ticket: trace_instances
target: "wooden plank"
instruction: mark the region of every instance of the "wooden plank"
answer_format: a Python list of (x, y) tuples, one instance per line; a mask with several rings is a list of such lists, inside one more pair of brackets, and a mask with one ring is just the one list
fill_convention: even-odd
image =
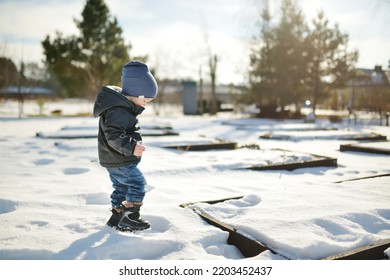
[(232, 227), (217, 220), (203, 211), (197, 208), (192, 209), (204, 220), (208, 223), (223, 230), (228, 232), (229, 236), (227, 242), (228, 244), (236, 246), (240, 251), (246, 258), (250, 257), (254, 257), (262, 252), (270, 249), (265, 246), (259, 242), (255, 240), (243, 235), (238, 232)]
[(291, 137), (287, 135), (274, 135), (271, 133), (267, 133), (262, 135), (258, 138), (263, 139), (280, 140), (289, 140)]
[[(357, 135), (345, 136), (341, 135), (327, 136), (325, 138), (320, 136), (306, 136), (305, 139), (313, 139), (311, 140), (318, 139), (339, 140), (344, 140), (365, 141), (386, 141), (387, 137), (384, 135), (373, 133), (369, 134), (371, 135)], [(275, 135), (271, 133), (267, 133), (262, 135), (258, 138), (264, 139), (279, 140), (294, 140), (294, 136), (285, 135), (281, 134), (279, 135), (277, 134)], [(298, 131), (305, 131), (303, 130), (295, 130)]]
[[(45, 133), (40, 132), (36, 133), (36, 137), (38, 137), (46, 139), (82, 139), (93, 138), (97, 138), (97, 133), (68, 133)], [(164, 131), (160, 132), (148, 132), (142, 133), (142, 136), (156, 137), (163, 136), (174, 136), (179, 135), (178, 133), (170, 131)]]
[(365, 246), (346, 252), (332, 256), (330, 256), (323, 259), (325, 260), (381, 260), (386, 258), (385, 254), (384, 253), (385, 250), (390, 247), (390, 239), (386, 239), (367, 246)]
[[(209, 224), (228, 232), (229, 234), (227, 241), (228, 244), (236, 246), (240, 251), (246, 258), (255, 256), (259, 254), (264, 251), (268, 250), (275, 254), (279, 254), (265, 245), (254, 239), (240, 233), (233, 227), (222, 222), (216, 219), (202, 210), (196, 207), (190, 207), (196, 213), (204, 220)], [(230, 197), (221, 199), (213, 200), (209, 200), (193, 202), (183, 203), (179, 206), (183, 208), (198, 203), (203, 203), (214, 204), (234, 199), (239, 199), (245, 196), (237, 196), (235, 197)], [(287, 257), (281, 256), (287, 259)]]
[(265, 170), (286, 170), (290, 171), (301, 168), (316, 167), (337, 167), (337, 159), (333, 158), (324, 158), (315, 160), (286, 163), (279, 164), (261, 165), (255, 165), (244, 168), (247, 169), (260, 171)]
[(368, 153), (381, 154), (390, 155), (390, 149), (379, 148), (369, 147), (365, 147), (354, 144), (344, 144), (340, 145), (340, 151), (352, 151)]
[(342, 180), (334, 182), (335, 183), (341, 183), (351, 181), (362, 180), (366, 179), (370, 179), (374, 178), (390, 176), (390, 173), (386, 173), (384, 174), (380, 174), (369, 176), (354, 178)]
[(365, 141), (383, 141), (387, 140), (387, 137), (384, 135), (377, 134), (375, 133), (370, 134), (372, 135), (366, 136), (359, 136), (347, 137), (340, 140), (348, 140)]
[(44, 138), (45, 139), (80, 139), (97, 138), (97, 133), (95, 134), (96, 133), (86, 134), (88, 133), (82, 134), (76, 134), (78, 133), (70, 134), (52, 133), (46, 134), (41, 132), (37, 132), (39, 133), (36, 133), (36, 137)]
[(198, 144), (182, 145), (166, 146), (162, 147), (164, 148), (168, 148), (180, 150), (185, 151), (203, 151), (207, 150), (224, 149), (232, 150), (237, 148), (237, 143), (233, 142), (220, 142), (222, 143), (218, 143)]
[(144, 136), (158, 137), (161, 136), (178, 136), (179, 134), (179, 133), (171, 131), (164, 131), (160, 132), (154, 132), (156, 133), (151, 132), (147, 133), (149, 132), (143, 133), (141, 131), (141, 135)]
[[(252, 257), (257, 255), (264, 251), (269, 249), (256, 240), (247, 237), (239, 233), (232, 227), (219, 221), (210, 215), (196, 207), (193, 207), (192, 210), (200, 216), (204, 220), (209, 224), (228, 232), (229, 236), (227, 242), (228, 244), (236, 246), (245, 257)], [(221, 199), (213, 200), (207, 200), (203, 201), (191, 202), (180, 204), (182, 208), (198, 203), (203, 203), (214, 204), (234, 199), (239, 199), (245, 196), (237, 196), (235, 197), (230, 197)]]
[[(277, 254), (287, 259), (290, 259), (287, 257), (282, 255), (270, 248), (266, 245), (237, 231), (237, 229), (218, 220), (197, 207), (192, 207), (190, 208), (209, 224), (228, 232), (229, 236), (227, 242), (228, 244), (236, 246), (246, 258), (255, 256), (267, 250), (275, 254)], [(321, 260), (379, 260), (387, 258), (383, 252), (390, 247), (390, 239), (386, 239), (373, 244), (324, 258)], [(208, 203), (213, 204), (233, 199), (239, 199), (244, 196), (238, 196), (236, 197), (231, 197), (215, 200), (210, 200), (184, 203), (179, 205), (183, 208), (198, 203)]]

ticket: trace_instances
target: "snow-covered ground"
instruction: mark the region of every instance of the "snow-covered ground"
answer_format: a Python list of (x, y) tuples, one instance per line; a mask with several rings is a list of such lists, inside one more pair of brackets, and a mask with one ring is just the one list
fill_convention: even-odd
[[(149, 127), (169, 124), (179, 135), (158, 137), (145, 136), (143, 142), (147, 149), (139, 166), (146, 178), (148, 183), (142, 214), (152, 225), (151, 230), (132, 234), (118, 232), (104, 225), (109, 216), (111, 185), (107, 172), (97, 161), (97, 138), (60, 139), (36, 137), (37, 132), (53, 136), (68, 133), (87, 135), (96, 131), (98, 120), (91, 117), (38, 118), (26, 117), (19, 119), (6, 103), (0, 106), (0, 171), (0, 260), (74, 260), (78, 259), (101, 260), (113, 259), (118, 260), (237, 260), (245, 258), (235, 246), (227, 244), (228, 233), (206, 223), (190, 207), (184, 208), (178, 206), (183, 203), (219, 199), (238, 196), (244, 197), (215, 204), (199, 203), (194, 205), (213, 217), (268, 246), (277, 254), (268, 250), (250, 259), (255, 260), (297, 260), (320, 259), (390, 238), (390, 176), (335, 183), (340, 181), (390, 173), (390, 156), (355, 152), (340, 152), (340, 144), (359, 143), (346, 137), (376, 133), (390, 137), (390, 128), (385, 126), (336, 124), (321, 119), (312, 125), (299, 120), (277, 121), (263, 119), (253, 119), (231, 114), (221, 114), (216, 117), (172, 115), (168, 116), (154, 116), (150, 107), (140, 118), (140, 124), (146, 133)], [(289, 171), (257, 171), (244, 169), (250, 165), (263, 165), (313, 159), (312, 154), (335, 158), (339, 166), (306, 168)], [(236, 142), (239, 148), (234, 150), (184, 151), (164, 148), (164, 146), (197, 143), (207, 143), (216, 139)], [(390, 149), (390, 142), (382, 141), (363, 145)], [(277, 139), (266, 139), (259, 137), (266, 134), (288, 136)]]

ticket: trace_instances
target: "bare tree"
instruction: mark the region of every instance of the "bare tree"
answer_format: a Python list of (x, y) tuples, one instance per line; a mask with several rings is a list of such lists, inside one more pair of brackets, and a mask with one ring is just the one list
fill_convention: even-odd
[(209, 63), (210, 72), (211, 84), (211, 96), (210, 113), (211, 115), (215, 115), (216, 114), (218, 110), (216, 92), (216, 74), (218, 58), (217, 55), (211, 55), (211, 53), (210, 52)]
[(209, 38), (208, 29), (206, 24), (204, 24), (204, 39), (206, 46), (207, 50), (207, 54), (210, 74), (211, 85), (210, 106), (210, 113), (211, 115), (215, 115), (217, 113), (218, 109), (216, 91), (216, 84), (217, 72), (216, 74), (217, 68), (218, 58), (217, 54), (213, 54), (209, 40)]

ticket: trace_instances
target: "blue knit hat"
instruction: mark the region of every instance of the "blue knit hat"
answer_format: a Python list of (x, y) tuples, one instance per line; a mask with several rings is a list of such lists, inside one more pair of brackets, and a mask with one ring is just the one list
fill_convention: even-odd
[(158, 91), (158, 87), (156, 82), (147, 65), (141, 62), (137, 61), (131, 61), (124, 65), (122, 69), (122, 78), (121, 76), (122, 84), (122, 93), (125, 95), (137, 97), (139, 96), (143, 96), (146, 98), (156, 98)]

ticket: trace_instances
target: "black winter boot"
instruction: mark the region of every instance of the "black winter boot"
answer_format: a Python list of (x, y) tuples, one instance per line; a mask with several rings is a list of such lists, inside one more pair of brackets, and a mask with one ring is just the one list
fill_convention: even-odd
[(124, 231), (131, 231), (144, 230), (150, 228), (150, 223), (140, 218), (140, 205), (135, 205), (132, 207), (127, 208), (123, 206), (121, 206), (122, 211), (122, 215), (120, 220), (118, 224), (118, 229)]
[(117, 227), (120, 220), (122, 216), (122, 212), (118, 212), (114, 209), (111, 209), (112, 214), (110, 218), (107, 222), (106, 225), (110, 227)]

